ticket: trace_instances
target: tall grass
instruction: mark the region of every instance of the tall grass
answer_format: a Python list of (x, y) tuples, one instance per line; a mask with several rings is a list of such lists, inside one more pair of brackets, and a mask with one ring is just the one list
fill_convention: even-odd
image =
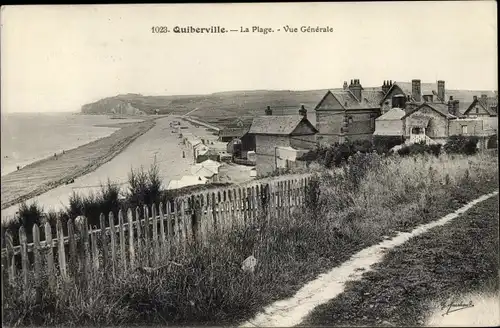
[[(282, 298), (291, 296), (305, 283), (321, 272), (345, 261), (355, 252), (382, 239), (396, 230), (406, 230), (439, 217), (458, 208), (461, 204), (497, 187), (498, 164), (495, 157), (484, 155), (468, 157), (458, 155), (401, 157), (382, 157), (375, 154), (358, 154), (345, 166), (334, 170), (320, 169), (317, 177), (309, 187), (307, 195), (307, 208), (285, 217), (275, 217), (268, 223), (263, 217), (257, 226), (236, 229), (212, 236), (207, 247), (188, 247), (187, 254), (163, 260), (166, 267), (156, 274), (141, 272), (122, 274), (116, 280), (105, 282), (99, 277), (92, 278), (89, 290), (81, 291), (75, 284), (63, 284), (53, 293), (46, 293), (43, 303), (37, 303), (33, 298), (23, 299), (19, 289), (14, 288), (4, 302), (4, 324), (67, 325), (171, 324), (235, 324), (251, 316), (265, 305)], [(250, 255), (254, 255), (258, 261), (254, 275), (241, 271), (241, 262)]]

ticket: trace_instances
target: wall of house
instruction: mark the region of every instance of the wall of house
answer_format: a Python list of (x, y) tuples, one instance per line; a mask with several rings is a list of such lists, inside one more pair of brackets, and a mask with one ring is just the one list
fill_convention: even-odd
[(320, 135), (338, 135), (340, 132), (340, 128), (343, 118), (343, 109), (341, 105), (334, 96), (330, 93), (328, 93), (316, 109), (316, 128), (319, 132)]
[[(465, 120), (459, 119), (457, 120), (450, 120), (449, 125), (449, 135), (460, 135), (471, 136), (483, 134), (486, 132), (483, 128), (483, 120), (475, 120), (473, 119), (469, 120)], [(467, 133), (462, 133), (463, 129), (462, 128), (463, 126), (467, 126)]]
[(274, 171), (276, 166), (275, 161), (275, 147), (280, 146), (290, 146), (290, 138), (287, 136), (258, 135), (257, 135), (255, 136), (256, 144), (256, 165), (257, 175), (260, 176), (270, 173)]
[(304, 135), (296, 136), (298, 135), (294, 136), (291, 136), (290, 143), (290, 144), (293, 148), (300, 149), (314, 149), (316, 146), (316, 135)]
[(448, 136), (448, 119), (432, 109), (428, 107), (423, 107), (415, 112), (411, 114), (406, 118), (405, 125), (405, 136), (408, 137), (410, 136), (410, 132), (412, 127), (410, 123), (411, 117), (416, 116), (425, 116), (430, 117), (429, 123), (426, 129), (426, 135), (433, 139), (438, 139), (442, 138), (446, 139)]
[(374, 123), (376, 124), (376, 128), (375, 130), (378, 134), (383, 135), (395, 135), (400, 136), (404, 135), (404, 133), (403, 120), (378, 120)]
[(362, 139), (366, 137), (370, 137), (375, 130), (375, 119), (378, 114), (378, 110), (374, 110), (372, 111), (369, 110), (365, 111), (348, 111), (347, 113), (348, 117), (352, 117), (352, 123), (348, 123), (348, 131), (346, 135), (349, 139), (358, 138)]
[(249, 134), (245, 134), (241, 139), (241, 148), (242, 152), (253, 151), (256, 149), (256, 141), (255, 136)]

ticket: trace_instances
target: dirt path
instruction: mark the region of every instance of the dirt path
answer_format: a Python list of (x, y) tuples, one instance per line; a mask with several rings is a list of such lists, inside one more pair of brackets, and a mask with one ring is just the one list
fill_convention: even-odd
[(364, 272), (371, 271), (371, 265), (381, 261), (387, 251), (406, 242), (411, 238), (422, 234), (435, 227), (443, 225), (456, 218), (477, 204), (497, 194), (498, 190), (492, 193), (484, 195), (470, 202), (466, 205), (436, 221), (426, 224), (420, 226), (408, 233), (399, 233), (396, 237), (384, 241), (376, 245), (367, 248), (354, 255), (340, 266), (333, 269), (327, 273), (321, 275), (316, 279), (307, 284), (302, 288), (291, 298), (276, 302), (265, 308), (263, 312), (259, 314), (252, 319), (242, 324), (242, 327), (290, 327), (300, 324), (314, 308), (331, 300), (343, 292), (347, 281), (353, 281), (360, 280)]

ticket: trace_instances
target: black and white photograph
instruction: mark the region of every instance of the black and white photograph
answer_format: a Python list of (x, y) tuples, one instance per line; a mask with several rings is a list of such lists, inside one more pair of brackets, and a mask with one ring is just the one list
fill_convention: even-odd
[(306, 2), (35, 5), (4, 5), (0, 10), (1, 138), (1, 259), (2, 327), (184, 326), (279, 327), (483, 327), (500, 325), (497, 1)]

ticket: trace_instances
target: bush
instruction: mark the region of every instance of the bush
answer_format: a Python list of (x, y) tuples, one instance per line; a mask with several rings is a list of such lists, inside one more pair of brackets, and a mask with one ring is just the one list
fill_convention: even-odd
[(441, 152), (442, 145), (440, 144), (436, 144), (428, 145), (423, 142), (419, 143), (417, 143), (406, 146), (403, 147), (398, 150), (398, 154), (401, 156), (417, 155), (426, 154), (431, 154), (435, 156), (439, 156)]
[(66, 216), (73, 219), (81, 215), (86, 216), (89, 224), (99, 226), (100, 224), (100, 214), (102, 213), (107, 216), (109, 212), (117, 213), (121, 207), (121, 204), (119, 199), (120, 191), (120, 187), (109, 180), (106, 185), (101, 185), (101, 189), (99, 193), (90, 192), (87, 196), (73, 192), (69, 199), (69, 205), (66, 210)]
[(142, 206), (146, 204), (158, 203), (166, 200), (162, 195), (162, 183), (156, 159), (149, 169), (146, 173), (141, 165), (141, 168), (135, 171), (132, 169), (128, 176), (129, 188), (129, 193), (127, 199), (128, 204), (133, 208), (137, 206)]
[(449, 137), (444, 147), (444, 152), (452, 154), (461, 154), (472, 155), (477, 152), (477, 146), (479, 139), (474, 136), (469, 136), (455, 135)]
[(498, 137), (499, 136), (495, 135), (489, 138), (487, 142), (487, 149), (491, 149), (498, 148)]
[(406, 139), (402, 136), (379, 136), (377, 135), (373, 136), (373, 145), (378, 154), (387, 154), (394, 147), (398, 145), (404, 144), (405, 140)]
[[(2, 237), (7, 229), (9, 229), (12, 236), (14, 245), (19, 244), (19, 231), (20, 227), (24, 227), (28, 242), (32, 242), (32, 230), (34, 225), (36, 224), (40, 227), (44, 223), (43, 220), (44, 215), (43, 212), (43, 207), (38, 205), (39, 204), (35, 201), (28, 205), (26, 202), (21, 203), (14, 219), (6, 223), (2, 223)], [(5, 247), (5, 242), (3, 237), (2, 240), (2, 247)]]

